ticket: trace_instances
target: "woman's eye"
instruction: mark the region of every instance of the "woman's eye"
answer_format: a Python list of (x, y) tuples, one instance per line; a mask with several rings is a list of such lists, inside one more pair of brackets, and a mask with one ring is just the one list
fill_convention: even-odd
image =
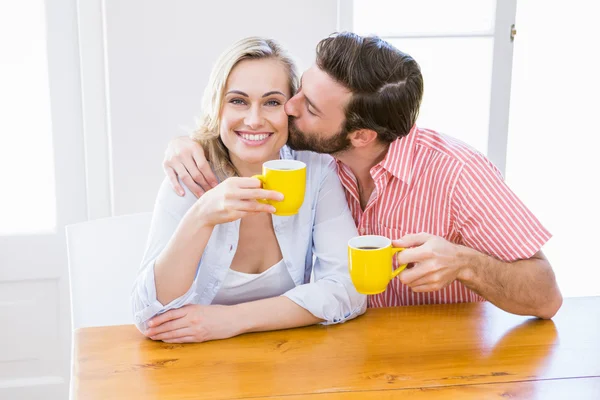
[(231, 104), (240, 105), (244, 105), (246, 104), (244, 100), (236, 98), (235, 99), (231, 99), (230, 102)]
[(282, 104), (277, 100), (271, 100), (267, 102), (266, 101), (266, 105), (271, 106), (277, 106)]

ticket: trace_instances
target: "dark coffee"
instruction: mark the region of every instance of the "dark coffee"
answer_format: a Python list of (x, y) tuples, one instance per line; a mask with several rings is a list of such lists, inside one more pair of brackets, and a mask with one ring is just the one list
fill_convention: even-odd
[(358, 249), (363, 250), (372, 250), (379, 249), (380, 247), (364, 246), (362, 247), (358, 247)]

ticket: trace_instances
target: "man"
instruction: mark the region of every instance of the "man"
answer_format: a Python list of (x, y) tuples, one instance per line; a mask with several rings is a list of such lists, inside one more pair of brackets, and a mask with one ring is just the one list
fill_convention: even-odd
[[(322, 40), (317, 47), (316, 63), (303, 74), (300, 91), (286, 103), (285, 108), (290, 118), (289, 146), (296, 150), (309, 150), (333, 155), (337, 160), (339, 177), (345, 189), (348, 203), (360, 233), (382, 235), (395, 239), (394, 246), (408, 248), (397, 256), (396, 263), (410, 266), (391, 282), (385, 292), (368, 298), (370, 307), (480, 301), (487, 300), (510, 313), (552, 318), (563, 303), (551, 266), (540, 249), (552, 236), (505, 184), (499, 171), (481, 154), (453, 138), (415, 126), (423, 91), (423, 80), (417, 61), (377, 37), (363, 37), (350, 33), (341, 33)], [(164, 165), (175, 189), (181, 191), (176, 175), (197, 195), (217, 183), (197, 143), (185, 138), (176, 138), (169, 146)]]

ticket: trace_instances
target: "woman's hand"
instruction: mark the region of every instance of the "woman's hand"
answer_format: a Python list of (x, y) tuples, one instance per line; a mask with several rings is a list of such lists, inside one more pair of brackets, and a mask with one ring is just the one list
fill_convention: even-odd
[(213, 305), (197, 305), (191, 304), (181, 308), (172, 310), (151, 319), (148, 323), (148, 328), (143, 334), (153, 340), (159, 340), (169, 343), (180, 343), (203, 342), (211, 340), (224, 339), (232, 337), (242, 333), (240, 324), (242, 320), (235, 312), (235, 308), (231, 306)]
[(213, 226), (237, 220), (244, 217), (249, 214), (265, 212), (270, 213), (274, 213), (275, 209), (272, 205), (260, 203), (258, 200), (265, 199), (276, 201), (283, 201), (283, 194), (275, 191), (267, 190), (261, 188), (261, 182), (255, 178), (233, 177), (227, 179), (213, 189), (208, 191), (198, 199), (191, 211), (201, 219), (204, 225), (209, 226)]

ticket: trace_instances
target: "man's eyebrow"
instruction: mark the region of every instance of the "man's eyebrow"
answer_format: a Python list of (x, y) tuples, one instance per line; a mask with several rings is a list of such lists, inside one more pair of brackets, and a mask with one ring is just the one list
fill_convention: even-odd
[[(306, 95), (305, 93), (304, 96), (309, 105), (313, 108), (320, 114), (322, 114), (321, 110), (317, 107), (315, 105)], [(302, 74), (301, 81), (301, 86), (302, 88), (302, 84), (303, 76)]]

